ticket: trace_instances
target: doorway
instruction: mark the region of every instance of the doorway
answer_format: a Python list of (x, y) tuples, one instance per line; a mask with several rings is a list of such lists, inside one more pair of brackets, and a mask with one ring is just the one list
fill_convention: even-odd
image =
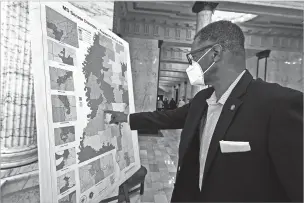
[(158, 99), (156, 100), (160, 100), (163, 101), (163, 96), (165, 95), (158, 95)]

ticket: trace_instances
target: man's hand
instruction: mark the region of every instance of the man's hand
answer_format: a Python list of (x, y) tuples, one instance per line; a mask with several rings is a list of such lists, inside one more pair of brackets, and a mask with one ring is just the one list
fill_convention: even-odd
[(111, 114), (111, 121), (108, 123), (113, 124), (117, 124), (119, 123), (128, 122), (128, 115), (122, 112), (117, 112), (109, 110), (105, 110), (107, 111), (104, 111), (104, 113), (108, 113)]

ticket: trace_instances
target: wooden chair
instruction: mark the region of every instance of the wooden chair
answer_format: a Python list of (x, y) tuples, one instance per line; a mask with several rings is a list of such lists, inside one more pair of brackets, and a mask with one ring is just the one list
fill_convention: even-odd
[[(119, 195), (114, 197), (108, 198), (104, 200), (103, 200), (99, 203), (105, 203), (113, 201), (117, 199), (118, 199), (118, 203), (124, 202), (125, 201), (128, 203), (130, 203), (130, 199), (129, 195), (138, 191), (140, 191), (140, 195), (144, 194), (144, 186), (145, 178), (147, 173), (147, 169), (143, 166), (141, 166), (141, 168), (127, 180), (119, 186)], [(139, 185), (140, 183), (140, 186), (130, 191), (130, 189), (134, 188), (135, 186)]]

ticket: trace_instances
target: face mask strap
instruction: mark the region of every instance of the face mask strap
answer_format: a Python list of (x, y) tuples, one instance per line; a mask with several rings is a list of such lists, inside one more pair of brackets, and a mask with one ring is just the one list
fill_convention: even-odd
[(214, 61), (208, 68), (205, 72), (202, 73), (205, 74), (215, 63)]
[(197, 60), (197, 63), (207, 54), (210, 52), (213, 47), (211, 48), (204, 54)]
[[(218, 46), (223, 47), (219, 44), (216, 44), (212, 46), (213, 47), (209, 49), (198, 61), (203, 57), (212, 49), (216, 46)], [(204, 74), (215, 64), (215, 61), (213, 61), (213, 62), (204, 73), (202, 70), (203, 75)]]
[(204, 54), (196, 61), (198, 62), (207, 54), (216, 46), (218, 46), (223, 47), (219, 44), (216, 44), (214, 45)]

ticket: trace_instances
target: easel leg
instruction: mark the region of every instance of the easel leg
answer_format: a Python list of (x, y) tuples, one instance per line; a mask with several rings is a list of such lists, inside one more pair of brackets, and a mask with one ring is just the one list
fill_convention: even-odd
[(143, 195), (144, 193), (144, 182), (142, 182), (140, 186), (140, 195)]
[(124, 185), (123, 186), (123, 192), (124, 190), (125, 199), (126, 203), (130, 203), (129, 192), (129, 190), (126, 184)]

